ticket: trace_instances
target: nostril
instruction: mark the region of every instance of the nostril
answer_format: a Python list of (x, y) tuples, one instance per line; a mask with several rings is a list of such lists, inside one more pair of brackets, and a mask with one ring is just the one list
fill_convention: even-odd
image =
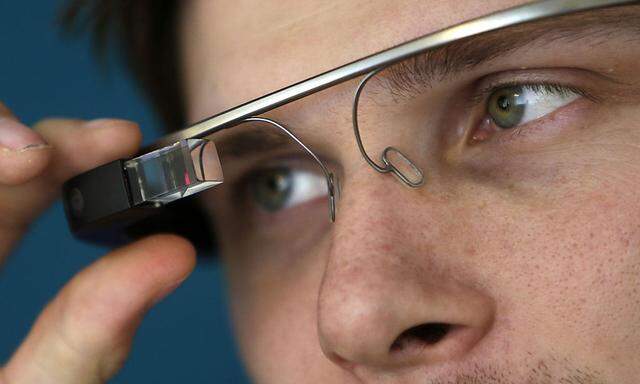
[(427, 346), (435, 344), (442, 340), (451, 329), (452, 328), (451, 324), (441, 323), (428, 323), (416, 326), (409, 329), (400, 334), (392, 344), (390, 348), (392, 352), (404, 350), (411, 346)]

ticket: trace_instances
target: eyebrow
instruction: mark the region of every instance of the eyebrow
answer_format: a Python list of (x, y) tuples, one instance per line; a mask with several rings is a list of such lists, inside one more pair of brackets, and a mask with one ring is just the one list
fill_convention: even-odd
[(556, 42), (576, 43), (583, 42), (588, 43), (595, 47), (608, 41), (613, 38), (626, 37), (630, 40), (640, 40), (640, 5), (632, 5), (608, 9), (594, 10), (534, 21), (497, 30), (474, 36), (428, 51), (396, 64), (381, 72), (379, 78), (383, 85), (387, 85), (394, 94), (401, 95), (415, 91), (417, 87), (430, 87), (437, 82), (442, 82), (455, 77), (461, 73), (470, 70), (523, 48), (530, 48)]
[(215, 142), (221, 156), (245, 157), (261, 153), (297, 146), (297, 144), (289, 137), (270, 126), (266, 126), (267, 129), (258, 125), (242, 127), (250, 123), (245, 123), (226, 131), (230, 133), (217, 138), (215, 134), (208, 138)]
[[(402, 62), (393, 65), (380, 73), (380, 78), (388, 84), (393, 92), (400, 94), (413, 91), (417, 87), (431, 87), (434, 82), (442, 82), (459, 74), (523, 48), (555, 42), (575, 43), (588, 40), (595, 46), (601, 44), (614, 37), (629, 36), (631, 40), (640, 40), (640, 5), (629, 5), (608, 9), (593, 10), (568, 15), (549, 18), (513, 26), (469, 37), (417, 55)], [(214, 140), (222, 154), (238, 157), (242, 157), (296, 145), (291, 139), (273, 130), (267, 130), (256, 127), (249, 129), (236, 131), (235, 127), (228, 130), (229, 134)]]

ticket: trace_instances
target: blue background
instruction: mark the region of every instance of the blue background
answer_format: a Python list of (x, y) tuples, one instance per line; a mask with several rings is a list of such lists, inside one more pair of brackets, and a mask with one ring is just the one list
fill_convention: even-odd
[[(24, 0), (18, 1), (0, 0), (0, 98), (28, 125), (47, 116), (63, 116), (83, 118), (114, 117), (129, 119), (140, 123), (147, 143), (160, 136), (159, 125), (123, 67), (112, 57), (108, 68), (101, 68), (92, 56), (89, 39), (68, 40), (62, 37), (54, 21), (62, 1)], [(151, 311), (138, 332), (130, 358), (122, 371), (112, 382), (117, 383), (247, 383), (233, 342), (226, 310), (223, 275), (217, 262), (201, 262), (194, 273), (181, 288)], [(70, 277), (91, 261), (103, 254), (106, 250), (74, 241), (68, 232), (60, 204), (56, 203), (32, 228), (0, 272), (0, 363), (5, 362), (27, 333), (37, 314)]]

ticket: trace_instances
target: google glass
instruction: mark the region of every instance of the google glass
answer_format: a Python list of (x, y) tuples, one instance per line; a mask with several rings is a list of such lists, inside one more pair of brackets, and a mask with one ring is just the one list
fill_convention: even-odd
[[(187, 227), (188, 223), (175, 221), (176, 215), (162, 218), (162, 213), (180, 206), (180, 200), (224, 183), (223, 169), (227, 167), (223, 154), (226, 148), (216, 148), (215, 134), (224, 130), (250, 126), (275, 130), (294, 143), (319, 166), (328, 199), (330, 221), (335, 220), (339, 185), (336, 176), (325, 163), (290, 130), (281, 123), (261, 115), (284, 105), (342, 83), (361, 77), (355, 92), (352, 110), (352, 123), (357, 145), (362, 156), (376, 172), (393, 174), (401, 183), (416, 189), (425, 183), (424, 167), (407, 153), (393, 146), (379, 147), (379, 162), (371, 158), (362, 134), (362, 95), (367, 86), (380, 73), (393, 66), (434, 49), (477, 35), (533, 21), (601, 8), (619, 6), (640, 2), (636, 0), (546, 0), (531, 3), (487, 15), (407, 42), (297, 83), (208, 118), (163, 138), (143, 150), (134, 158), (117, 160), (83, 173), (67, 181), (63, 187), (63, 200), (65, 211), (72, 233), (79, 238), (113, 245), (125, 242), (155, 231), (172, 231), (176, 227)], [(286, 179), (276, 178), (272, 183), (273, 188), (286, 188)]]

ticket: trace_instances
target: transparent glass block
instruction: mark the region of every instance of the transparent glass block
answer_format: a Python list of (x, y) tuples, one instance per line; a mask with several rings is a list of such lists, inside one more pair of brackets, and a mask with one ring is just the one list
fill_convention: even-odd
[(155, 151), (127, 161), (125, 165), (134, 204), (149, 203), (167, 203), (193, 194), (223, 183), (222, 168), (214, 142), (204, 139), (187, 139)]

